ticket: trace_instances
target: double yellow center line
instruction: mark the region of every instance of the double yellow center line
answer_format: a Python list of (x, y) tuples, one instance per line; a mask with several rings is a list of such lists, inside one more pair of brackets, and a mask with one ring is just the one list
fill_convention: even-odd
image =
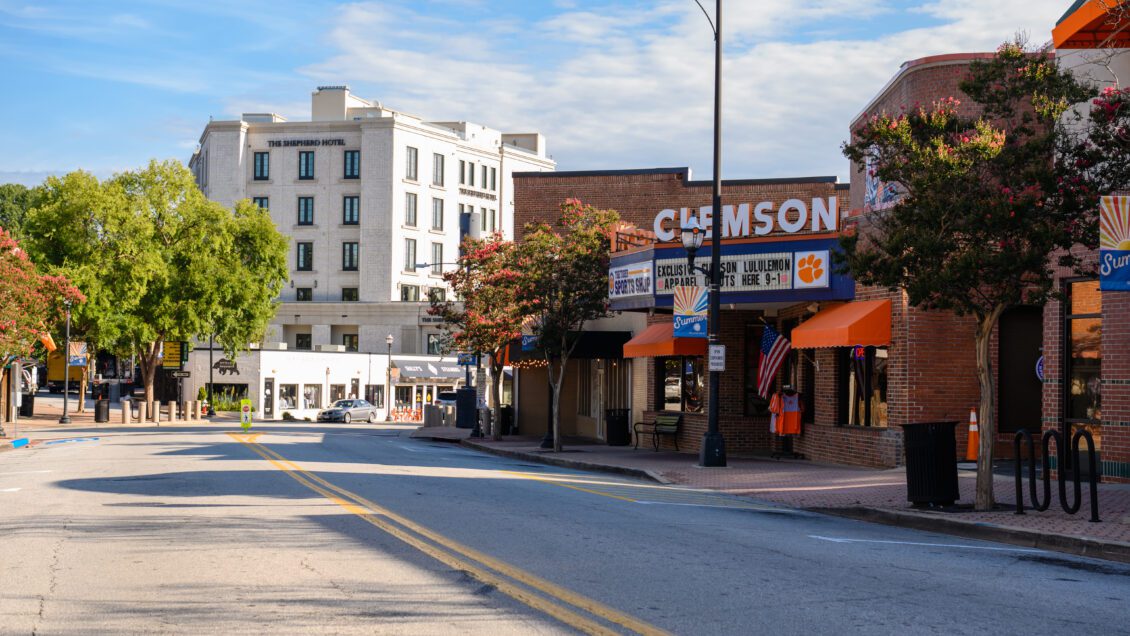
[(665, 631), (594, 600), (557, 585), (448, 538), (391, 511), (357, 494), (342, 488), (302, 468), (275, 451), (257, 442), (261, 434), (227, 434), (303, 485), (381, 530), (454, 569), (467, 572), (471, 576), (528, 606), (588, 634), (616, 634), (620, 632), (581, 613), (586, 613), (640, 634), (663, 635)]

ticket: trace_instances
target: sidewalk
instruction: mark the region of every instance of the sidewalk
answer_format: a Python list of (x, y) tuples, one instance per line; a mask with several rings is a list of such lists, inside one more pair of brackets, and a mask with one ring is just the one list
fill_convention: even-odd
[[(1130, 484), (1099, 484), (1100, 523), (1090, 523), (1088, 485), (1083, 485), (1082, 506), (1076, 515), (1065, 514), (1059, 505), (1057, 485), (1052, 483), (1051, 506), (1045, 513), (1030, 510), (1027, 481), (1024, 485), (1026, 515), (1015, 515), (1015, 482), (1011, 477), (997, 476), (993, 486), (998, 509), (991, 512), (974, 512), (971, 508), (975, 487), (975, 473), (971, 470), (959, 470), (960, 511), (912, 509), (906, 498), (905, 468), (880, 470), (821, 464), (803, 460), (776, 460), (758, 457), (729, 457), (726, 468), (699, 468), (696, 455), (649, 449), (578, 443), (566, 444), (566, 452), (558, 454), (537, 448), (540, 440), (507, 437), (498, 443), (489, 440), (465, 440), (462, 444), (488, 452), (560, 466), (626, 474), (671, 484), (712, 490), (774, 502), (798, 508), (919, 529), (1114, 560), (1130, 562)], [(1072, 484), (1068, 483), (1068, 500), (1073, 496)]]
[[(77, 398), (72, 398), (68, 405), (68, 415), (71, 420), (71, 424), (60, 424), (59, 420), (62, 414), (62, 401), (60, 397), (51, 395), (41, 400), (42, 395), (36, 398), (33, 416), (29, 418), (21, 417), (13, 428), (12, 423), (4, 422), (4, 437), (0, 437), (0, 451), (9, 449), (13, 442), (29, 438), (29, 433), (45, 429), (63, 430), (68, 429), (88, 429), (94, 427), (122, 427), (120, 402), (112, 401), (109, 410), (109, 422), (97, 424), (94, 420), (94, 401), (87, 398), (84, 411), (78, 412)], [(239, 413), (228, 412), (194, 422), (179, 421), (175, 424), (239, 421)], [(139, 423), (135, 421), (129, 425), (141, 428), (153, 426), (151, 422)], [(170, 424), (163, 413), (161, 424)]]

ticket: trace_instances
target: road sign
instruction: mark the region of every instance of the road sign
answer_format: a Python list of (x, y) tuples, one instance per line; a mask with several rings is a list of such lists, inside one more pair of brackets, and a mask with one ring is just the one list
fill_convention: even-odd
[(246, 431), (251, 427), (252, 421), (252, 407), (251, 400), (246, 398), (240, 400), (241, 422), (242, 428)]
[(167, 341), (163, 343), (163, 350), (162, 367), (167, 369), (172, 368), (178, 369), (183, 367), (187, 353), (187, 343), (180, 341)]
[(713, 344), (708, 347), (709, 366), (708, 371), (713, 372), (725, 372), (725, 345), (719, 344)]
[(171, 375), (175, 378), (187, 378), (191, 377), (191, 372), (187, 371), (179, 370), (177, 371), (173, 371)]

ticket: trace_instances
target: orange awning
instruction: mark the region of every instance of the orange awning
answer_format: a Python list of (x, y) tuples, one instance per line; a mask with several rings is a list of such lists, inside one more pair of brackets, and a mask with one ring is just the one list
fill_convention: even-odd
[(650, 325), (643, 331), (624, 344), (623, 353), (625, 358), (678, 356), (705, 356), (707, 351), (707, 340), (703, 338), (674, 338), (673, 333), (673, 322)]
[(1084, 0), (1072, 7), (1068, 14), (1064, 15), (1052, 31), (1054, 45), (1058, 49), (1125, 48), (1130, 42), (1130, 35), (1127, 31), (1130, 24), (1120, 6), (1127, 0)]
[(868, 345), (875, 346), (890, 344), (891, 320), (891, 302), (887, 300), (851, 302), (821, 311), (791, 331), (792, 347), (798, 348), (844, 347), (858, 345)]

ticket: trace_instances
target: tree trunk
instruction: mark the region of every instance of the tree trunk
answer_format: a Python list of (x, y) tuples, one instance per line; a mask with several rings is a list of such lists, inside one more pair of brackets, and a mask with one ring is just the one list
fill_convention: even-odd
[(141, 346), (139, 357), (139, 364), (141, 368), (143, 385), (145, 390), (145, 402), (148, 408), (152, 408), (154, 396), (154, 384), (159, 352), (162, 342), (158, 341)]
[(551, 424), (553, 437), (553, 448), (554, 452), (562, 452), (562, 446), (559, 423), (560, 419), (560, 394), (565, 374), (565, 370), (567, 363), (567, 359), (560, 359), (560, 370), (555, 373), (552, 361), (547, 367), (547, 373), (550, 379), (550, 383), (552, 390), (552, 420)]
[(81, 377), (80, 388), (77, 412), (85, 412), (85, 397), (87, 389), (89, 383), (94, 377), (96, 357), (96, 351), (88, 343), (87, 352), (87, 364)]
[(496, 363), (498, 355), (491, 355), (491, 370), (492, 374), (491, 383), (491, 395), (493, 402), (493, 415), (491, 429), (491, 437), (493, 441), (501, 441), (501, 401), (500, 396), (503, 370), (501, 365)]
[(991, 511), (995, 503), (993, 488), (993, 450), (996, 434), (995, 410), (996, 402), (995, 384), (991, 351), (991, 335), (1005, 307), (997, 305), (988, 315), (980, 316), (975, 336), (975, 343), (977, 362), (977, 371), (980, 389), (980, 403), (978, 416), (979, 448), (975, 502), (975, 511)]

